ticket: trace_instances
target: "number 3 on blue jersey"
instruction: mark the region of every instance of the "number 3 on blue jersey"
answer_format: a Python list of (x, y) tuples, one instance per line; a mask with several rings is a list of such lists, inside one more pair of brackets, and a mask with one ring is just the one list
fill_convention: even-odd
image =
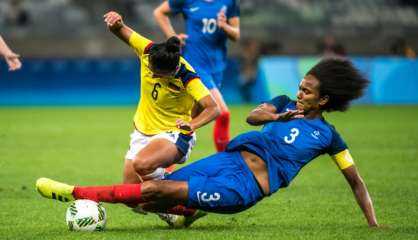
[(284, 141), (288, 144), (292, 144), (295, 140), (296, 138), (299, 134), (299, 129), (297, 128), (292, 128), (290, 132), (290, 138), (289, 136), (285, 136), (284, 139)]

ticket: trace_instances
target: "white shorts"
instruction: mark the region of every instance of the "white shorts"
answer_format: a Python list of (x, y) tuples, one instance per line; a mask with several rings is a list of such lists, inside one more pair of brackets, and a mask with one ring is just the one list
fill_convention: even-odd
[(177, 163), (181, 164), (188, 160), (191, 154), (191, 151), (196, 142), (196, 134), (194, 133), (190, 135), (186, 135), (179, 132), (163, 132), (159, 134), (151, 136), (147, 136), (143, 134), (136, 130), (130, 135), (130, 147), (126, 154), (125, 159), (133, 160), (138, 152), (142, 150), (145, 146), (153, 140), (159, 138), (166, 139), (175, 144), (178, 150), (184, 154), (184, 155)]

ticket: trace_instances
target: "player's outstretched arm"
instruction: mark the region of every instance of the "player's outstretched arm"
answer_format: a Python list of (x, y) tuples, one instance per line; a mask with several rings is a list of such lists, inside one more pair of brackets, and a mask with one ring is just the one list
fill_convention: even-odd
[(180, 40), (182, 45), (183, 47), (188, 36), (187, 35), (182, 33), (178, 34), (175, 31), (172, 25), (169, 17), (171, 14), (171, 9), (169, 4), (168, 1), (165, 1), (157, 7), (153, 12), (153, 14), (154, 18), (167, 38), (169, 38), (173, 36), (177, 36)]
[(360, 207), (363, 212), (370, 227), (378, 227), (378, 223), (376, 218), (374, 209), (373, 204), (365, 184), (358, 172), (354, 164), (351, 166), (342, 170), (342, 174), (343, 173), (351, 188)]
[(265, 103), (263, 103), (250, 112), (246, 120), (248, 124), (255, 126), (262, 125), (269, 122), (278, 121), (287, 121), (296, 118), (303, 118), (303, 113), (297, 110), (292, 110), (282, 113), (276, 113), (277, 110), (275, 106), (271, 104)]
[(116, 12), (112, 11), (110, 11), (104, 15), (104, 21), (107, 25), (110, 31), (116, 35), (119, 38), (129, 45), (129, 39), (133, 31), (132, 29), (125, 25), (120, 14)]

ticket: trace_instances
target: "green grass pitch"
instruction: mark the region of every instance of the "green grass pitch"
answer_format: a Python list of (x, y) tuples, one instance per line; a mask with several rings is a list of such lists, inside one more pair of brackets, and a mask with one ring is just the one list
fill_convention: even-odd
[[(128, 107), (0, 108), (0, 239), (235, 239), (418, 239), (418, 106), (356, 106), (347, 113), (334, 113), (327, 115), (327, 119), (336, 126), (347, 142), (358, 168), (366, 183), (373, 200), (379, 222), (383, 227), (379, 229), (369, 229), (348, 185), (330, 158), (323, 156), (315, 160), (302, 170), (289, 187), (265, 199), (249, 210), (235, 215), (212, 214), (198, 221), (190, 229), (171, 230), (153, 214), (143, 215), (135, 214), (122, 205), (105, 204), (108, 216), (107, 228), (104, 232), (84, 233), (68, 231), (65, 221), (65, 212), (68, 204), (44, 199), (34, 189), (35, 179), (44, 176), (78, 185), (96, 185), (117, 183), (121, 181), (123, 158), (128, 146), (129, 134), (132, 129), (131, 120), (135, 107)], [(210, 125), (198, 131), (198, 142), (192, 154), (192, 161), (214, 152)], [(254, 128), (245, 124), (245, 117), (253, 106), (232, 106), (232, 136)]]

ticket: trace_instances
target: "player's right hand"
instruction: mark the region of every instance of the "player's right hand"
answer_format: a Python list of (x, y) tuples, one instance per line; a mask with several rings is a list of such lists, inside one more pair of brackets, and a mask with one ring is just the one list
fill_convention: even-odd
[(181, 34), (177, 34), (177, 36), (180, 40), (180, 43), (182, 47), (186, 45), (186, 40), (188, 37), (188, 35), (183, 33), (179, 33)]
[(124, 24), (121, 16), (119, 13), (112, 11), (110, 11), (104, 15), (104, 21), (107, 25), (110, 30), (113, 31), (119, 30)]

